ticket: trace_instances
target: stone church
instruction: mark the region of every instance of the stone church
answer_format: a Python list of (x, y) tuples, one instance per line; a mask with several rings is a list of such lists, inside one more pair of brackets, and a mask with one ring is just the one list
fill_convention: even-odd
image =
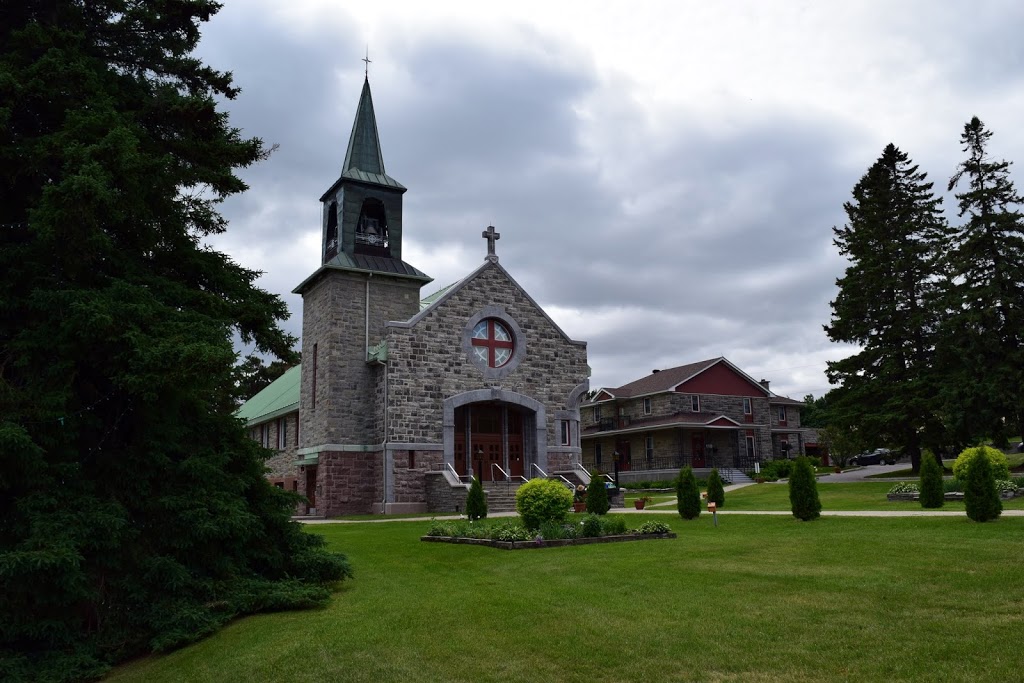
[(239, 412), (256, 438), (278, 453), (268, 463), (271, 481), (308, 498), (300, 513), (333, 516), (342, 514), (453, 511), (463, 504), (469, 477), (512, 484), (542, 475), (570, 479), (580, 472), (579, 405), (589, 387), (586, 343), (570, 339), (499, 262), (497, 245), (500, 234), (490, 227), (482, 233), (483, 264), (463, 278), (423, 299), (420, 292), (432, 279), (403, 260), (403, 196), (407, 189), (385, 171), (368, 79), (363, 85), (340, 177), (322, 195), (321, 265), (293, 290), (303, 297), (302, 362), (243, 405)]

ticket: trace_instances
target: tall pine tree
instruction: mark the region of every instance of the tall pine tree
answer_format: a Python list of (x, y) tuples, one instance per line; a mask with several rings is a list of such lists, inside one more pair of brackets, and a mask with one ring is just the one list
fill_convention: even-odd
[(1022, 200), (1009, 177), (1010, 161), (992, 161), (987, 150), (992, 134), (976, 116), (965, 125), (960, 141), (967, 156), (949, 182), (949, 190), (957, 189), (959, 216), (967, 220), (955, 229), (946, 261), (950, 279), (946, 304), (950, 314), (941, 334), (940, 355), (948, 379), (943, 392), (947, 418), (956, 441), (963, 444), (988, 436), (1004, 444), (1009, 430), (1018, 435), (1024, 427), (1024, 404), (1021, 397), (1024, 365), (1021, 343), (1024, 303), (1024, 217), (1019, 210)]
[(840, 290), (832, 305), (832, 322), (824, 328), (831, 340), (859, 345), (860, 351), (842, 360), (828, 363), (829, 380), (840, 387), (828, 393), (830, 425), (857, 430), (860, 441), (898, 445), (910, 455), (915, 470), (919, 464), (922, 441), (938, 432), (938, 417), (933, 413), (934, 385), (932, 366), (937, 321), (936, 290), (939, 251), (948, 231), (940, 212), (940, 199), (933, 195), (932, 185), (906, 155), (891, 143), (853, 189), (853, 200), (844, 204), (849, 223), (834, 229), (836, 246), (851, 262), (837, 284)]
[(25, 0), (6, 4), (0, 32), (0, 293), (0, 662), (2, 680), (77, 680), (94, 676), (116, 660), (200, 638), (238, 614), (323, 602), (329, 583), (349, 574), (343, 557), (325, 552), (320, 539), (305, 533), (288, 518), (296, 500), (265, 482), (263, 450), (246, 436), (234, 413), (233, 334), (263, 353), (293, 362), (293, 340), (277, 326), (287, 313), (282, 300), (254, 286), (258, 275), (204, 244), (207, 237), (226, 230), (216, 204), (246, 187), (235, 173), (266, 155), (260, 140), (243, 138), (217, 107), (218, 99), (236, 97), (229, 75), (209, 68), (193, 56), (202, 24), (220, 7), (209, 0)]

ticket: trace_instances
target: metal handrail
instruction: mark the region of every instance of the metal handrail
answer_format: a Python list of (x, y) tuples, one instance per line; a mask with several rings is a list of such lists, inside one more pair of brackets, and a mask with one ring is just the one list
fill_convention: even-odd
[(591, 475), (589, 471), (578, 461), (573, 461), (573, 468), (577, 473), (584, 485), (589, 485), (591, 479)]
[(541, 468), (535, 463), (531, 463), (532, 468), (537, 470), (544, 479), (548, 478), (548, 474)]
[(454, 475), (459, 482), (465, 484), (464, 479), (467, 475), (459, 475), (458, 473), (450, 463), (445, 463), (445, 467)]
[(560, 474), (556, 474), (555, 476), (563, 482), (571, 491), (575, 491), (575, 486), (567, 478)]
[(492, 481), (496, 481), (494, 474), (495, 467), (503, 475), (506, 482), (506, 492), (508, 492), (510, 485), (510, 479), (509, 475), (501, 466), (496, 463), (491, 462), (491, 469)]

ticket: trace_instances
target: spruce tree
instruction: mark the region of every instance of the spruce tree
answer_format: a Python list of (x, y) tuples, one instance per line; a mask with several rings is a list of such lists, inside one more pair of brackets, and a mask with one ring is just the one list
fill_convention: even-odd
[(466, 498), (465, 507), (466, 515), (469, 520), (479, 520), (487, 517), (487, 505), (485, 495), (480, 480), (474, 476)]
[(701, 510), (701, 503), (700, 492), (691, 466), (687, 466), (681, 469), (676, 485), (677, 505), (680, 516), (684, 519), (689, 520), (699, 517)]
[(806, 521), (817, 519), (820, 515), (821, 505), (816, 486), (816, 479), (813, 466), (807, 457), (800, 457), (795, 461), (792, 474), (789, 479), (789, 496), (791, 504), (792, 514), (799, 519)]
[(1024, 379), (1024, 354), (1020, 345), (1024, 317), (1024, 218), (1019, 209), (1023, 201), (1010, 179), (1010, 161), (994, 161), (987, 152), (992, 134), (976, 116), (964, 126), (961, 141), (967, 156), (949, 182), (949, 190), (957, 189), (959, 216), (966, 219), (953, 233), (946, 261), (950, 281), (945, 304), (951, 315), (943, 326), (939, 344), (940, 362), (945, 370), (944, 403), (955, 441), (965, 443), (989, 436), (998, 445), (1005, 443), (1009, 430), (1018, 435), (1024, 427), (1024, 411), (1020, 388)]
[(941, 508), (944, 504), (943, 469), (936, 457), (930, 452), (926, 452), (921, 462), (919, 487), (920, 493), (919, 500), (923, 508)]
[(723, 483), (717, 468), (713, 468), (709, 476), (707, 487), (707, 498), (708, 502), (715, 502), (718, 508), (724, 507), (725, 495)]
[(588, 513), (603, 515), (607, 513), (610, 507), (607, 491), (603, 478), (594, 476), (591, 480), (587, 490), (586, 501), (586, 509)]
[(200, 25), (219, 9), (211, 1), (89, 2), (27, 0), (5, 4), (0, 37), (0, 325), (0, 668), (4, 680), (76, 680), (94, 677), (113, 661), (199, 639), (240, 614), (323, 603), (331, 583), (350, 574), (344, 557), (324, 551), (323, 540), (289, 519), (298, 497), (269, 485), (264, 476), (267, 451), (250, 439), (233, 413), (237, 405), (234, 336), (263, 354), (294, 363), (293, 339), (278, 327), (288, 313), (281, 299), (255, 286), (259, 273), (243, 268), (207, 244), (227, 227), (216, 204), (246, 188), (235, 172), (267, 156), (260, 140), (243, 138), (217, 104), (238, 94), (229, 75), (206, 66), (194, 56)]
[(996, 519), (1002, 514), (1002, 503), (996, 485), (991, 465), (987, 457), (975, 457), (968, 467), (966, 481), (964, 489), (964, 499), (967, 516), (977, 522), (984, 522)]
[(836, 281), (840, 291), (832, 304), (832, 321), (824, 328), (831, 340), (860, 346), (859, 352), (827, 365), (830, 382), (841, 386), (828, 393), (830, 424), (856, 430), (861, 441), (895, 443), (910, 455), (913, 468), (918, 468), (922, 438), (936, 442), (941, 424), (933, 409), (936, 377), (932, 370), (935, 329), (939, 315), (937, 281), (940, 273), (939, 258), (948, 229), (940, 212), (940, 199), (934, 196), (931, 183), (906, 154), (890, 143), (853, 189), (853, 200), (844, 205), (849, 223), (834, 229), (836, 247), (850, 262), (843, 276)]

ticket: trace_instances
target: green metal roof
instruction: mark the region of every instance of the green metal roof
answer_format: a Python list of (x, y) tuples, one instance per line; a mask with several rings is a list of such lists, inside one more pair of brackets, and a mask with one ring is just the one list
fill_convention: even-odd
[(300, 390), (301, 365), (297, 365), (287, 370), (284, 374), (247, 401), (236, 411), (236, 416), (251, 424), (262, 422), (298, 410)]
[(350, 137), (342, 170), (341, 177), (366, 183), (377, 184), (402, 189), (406, 188), (386, 174), (378, 134), (368, 78), (364, 83)]
[(461, 282), (461, 279), (438, 290), (420, 301), (420, 310), (422, 311), (430, 306), (447, 292)]

